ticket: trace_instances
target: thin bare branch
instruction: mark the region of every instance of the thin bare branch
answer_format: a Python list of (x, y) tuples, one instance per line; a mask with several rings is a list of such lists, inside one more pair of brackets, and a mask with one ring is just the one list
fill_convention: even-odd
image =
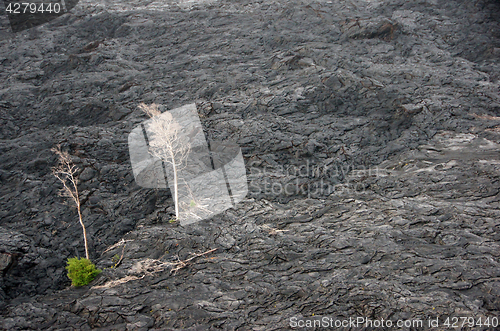
[(126, 246), (126, 244), (125, 244), (122, 249), (122, 253), (120, 258), (116, 264), (115, 263), (114, 268), (117, 268), (121, 263), (123, 259)]
[(107, 248), (102, 254), (101, 252), (101, 256), (107, 252), (113, 249), (122, 245), (125, 245), (127, 241), (128, 242), (133, 240), (126, 240), (122, 238), (120, 241)]

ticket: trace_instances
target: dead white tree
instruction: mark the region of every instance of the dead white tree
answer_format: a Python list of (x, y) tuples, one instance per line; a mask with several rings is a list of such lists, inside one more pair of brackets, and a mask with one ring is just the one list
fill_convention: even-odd
[(61, 195), (69, 197), (74, 201), (76, 205), (80, 223), (83, 230), (86, 259), (89, 259), (87, 235), (81, 212), (81, 203), (79, 198), (77, 174), (79, 170), (73, 163), (69, 154), (61, 149), (60, 144), (51, 150), (59, 157), (59, 162), (57, 166), (51, 169), (54, 175), (63, 185), (63, 189), (61, 191)]
[(150, 154), (172, 165), (174, 178), (174, 200), (176, 219), (178, 220), (179, 216), (178, 185), (178, 173), (187, 158), (191, 148), (189, 141), (181, 134), (182, 128), (173, 117), (170, 113), (167, 112), (162, 114), (159, 110), (157, 104), (147, 105), (143, 103), (138, 107), (150, 117), (151, 121), (147, 128), (152, 135), (149, 139), (149, 150)]

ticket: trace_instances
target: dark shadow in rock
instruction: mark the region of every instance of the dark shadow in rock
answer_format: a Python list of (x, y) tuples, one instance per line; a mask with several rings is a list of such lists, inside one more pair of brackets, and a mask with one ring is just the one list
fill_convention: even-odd
[(108, 123), (113, 119), (109, 116), (112, 112), (109, 105), (103, 102), (93, 100), (80, 107), (76, 107), (68, 103), (62, 105), (49, 117), (48, 124), (51, 124), (59, 126), (79, 126), (84, 127)]

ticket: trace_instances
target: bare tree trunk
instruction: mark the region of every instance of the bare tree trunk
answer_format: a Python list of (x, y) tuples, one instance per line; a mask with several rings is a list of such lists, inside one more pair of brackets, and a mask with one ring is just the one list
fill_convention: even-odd
[(79, 198), (77, 201), (77, 207), (79, 219), (81, 225), (83, 230), (84, 239), (85, 249), (86, 258), (89, 260), (90, 260), (89, 258), (88, 247), (86, 230), (83, 220), (81, 212), (80, 203)]
[(172, 161), (174, 176), (174, 202), (175, 208), (176, 218), (178, 221), (179, 216), (178, 201), (178, 185), (177, 172), (175, 160), (176, 159), (172, 158), (173, 162)]

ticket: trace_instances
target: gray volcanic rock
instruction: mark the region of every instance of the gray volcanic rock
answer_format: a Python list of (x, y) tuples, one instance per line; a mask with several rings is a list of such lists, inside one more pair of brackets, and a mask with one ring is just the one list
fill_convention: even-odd
[[(439, 331), (446, 317), (498, 318), (500, 311), (500, 180), (500, 4), (496, 1), (314, 1), (172, 1), (150, 2), (105, 0), (101, 2), (81, 1), (72, 12), (42, 26), (16, 34), (14, 39), (0, 41), (0, 272), (0, 329), (11, 330), (280, 330), (292, 328), (291, 318), (310, 320), (359, 318), (426, 321), (440, 317)], [(136, 108), (140, 102), (162, 104), (168, 109), (195, 102), (208, 140), (235, 141), (243, 150), (249, 187), (248, 198), (224, 213), (185, 227), (170, 221), (174, 214), (170, 191), (145, 189), (135, 183), (128, 154), (127, 135), (147, 117)], [(50, 171), (57, 161), (50, 149), (59, 143), (69, 153), (79, 170), (82, 211), (88, 233), (91, 258), (103, 272), (88, 286), (72, 289), (64, 267), (68, 257), (84, 256), (83, 237), (74, 205), (59, 194), (60, 185)], [(476, 326), (462, 329), (492, 330), (496, 327)]]

